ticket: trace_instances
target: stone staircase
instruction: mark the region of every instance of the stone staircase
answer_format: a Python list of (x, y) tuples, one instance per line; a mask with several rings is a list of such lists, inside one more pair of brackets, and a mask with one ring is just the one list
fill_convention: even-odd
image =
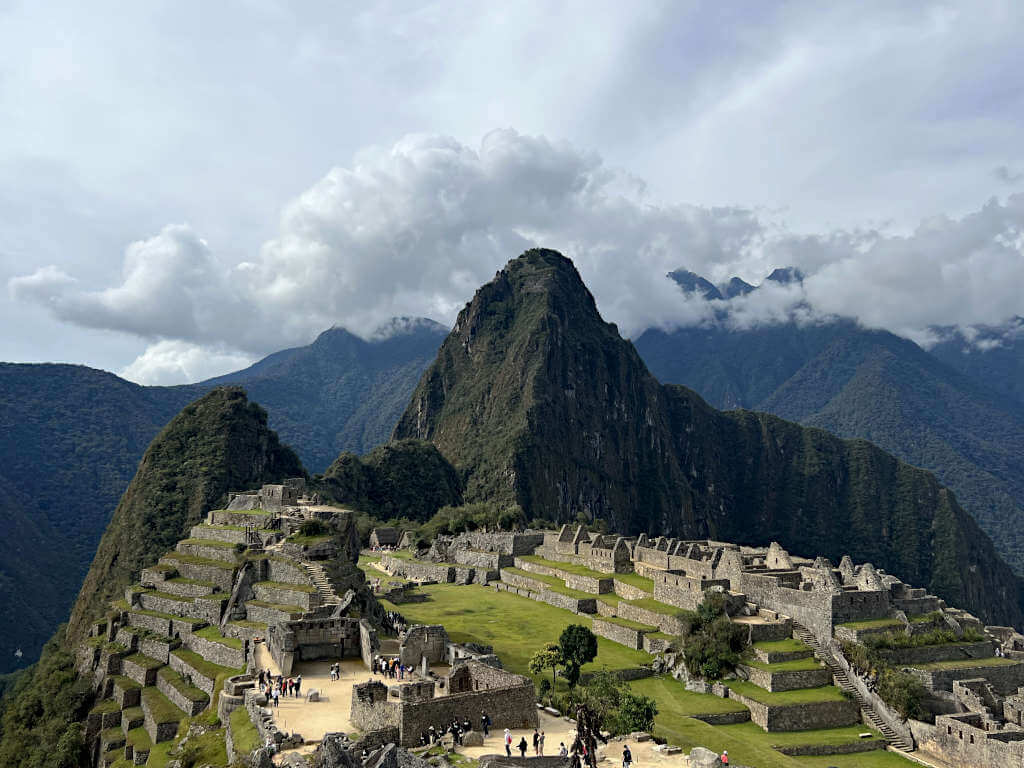
[(912, 741), (899, 734), (880, 717), (872, 706), (861, 694), (857, 687), (852, 684), (847, 673), (829, 650), (824, 648), (807, 628), (794, 622), (793, 627), (793, 635), (812, 649), (815, 656), (829, 668), (838, 687), (849, 694), (860, 707), (865, 717), (883, 736), (890, 746), (902, 752), (909, 752), (915, 750)]
[(341, 599), (336, 593), (331, 585), (326, 573), (321, 564), (314, 561), (304, 560), (300, 563), (309, 576), (312, 584), (316, 589), (319, 596), (321, 605), (328, 606), (336, 606), (341, 604)]

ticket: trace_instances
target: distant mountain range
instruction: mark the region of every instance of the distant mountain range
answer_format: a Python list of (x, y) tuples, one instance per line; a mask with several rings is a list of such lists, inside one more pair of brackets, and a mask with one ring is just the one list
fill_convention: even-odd
[(143, 387), (103, 371), (72, 365), (0, 364), (0, 511), (7, 523), (7, 535), (0, 537), (0, 620), (7, 629), (0, 637), (0, 674), (31, 662), (70, 607), (118, 500), (136, 471), (148, 443), (187, 404), (220, 384), (238, 383), (269, 412), (269, 425), (296, 451), (309, 471), (323, 471), (343, 450), (363, 454), (387, 439), (423, 370), (432, 360), (448, 329), (430, 320), (397, 318), (368, 342), (339, 327), (322, 333), (311, 345), (278, 352), (239, 372), (194, 385), (174, 387)]
[[(669, 332), (651, 329), (635, 339), (635, 346), (658, 379), (691, 387), (716, 407), (761, 410), (847, 437), (865, 438), (908, 462), (933, 471), (942, 482), (952, 488), (1018, 574), (1024, 574), (1024, 400), (1024, 335), (1020, 319), (1003, 328), (976, 329), (971, 342), (954, 329), (933, 329), (944, 340), (928, 351), (890, 332), (864, 329), (852, 320), (839, 319), (820, 323), (777, 323), (737, 329), (729, 323), (727, 293), (692, 272), (678, 270), (668, 275), (686, 292), (694, 292), (716, 303), (718, 320)], [(768, 279), (789, 283), (802, 278), (796, 270), (776, 270)]]

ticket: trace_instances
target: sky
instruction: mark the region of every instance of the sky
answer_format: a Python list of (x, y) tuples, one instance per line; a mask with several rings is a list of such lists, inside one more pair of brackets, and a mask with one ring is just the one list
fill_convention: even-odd
[(682, 294), (664, 275), (682, 266), (720, 282), (735, 274), (756, 284), (776, 266), (797, 265), (808, 275), (802, 286), (772, 286), (735, 303), (729, 321), (741, 326), (798, 317), (811, 322), (839, 314), (925, 342), (933, 325), (997, 324), (1024, 311), (1024, 49), (1020, 44), (1024, 5), (1017, 2), (548, 2), (188, 2), (0, 2), (0, 360), (73, 362), (111, 370), (141, 383), (180, 383), (231, 371), (277, 349), (306, 343), (333, 324), (366, 335), (395, 315), (427, 316), (449, 324), (477, 287), (522, 250), (539, 244), (573, 257), (604, 315), (630, 337), (649, 327), (708, 322), (707, 305)]

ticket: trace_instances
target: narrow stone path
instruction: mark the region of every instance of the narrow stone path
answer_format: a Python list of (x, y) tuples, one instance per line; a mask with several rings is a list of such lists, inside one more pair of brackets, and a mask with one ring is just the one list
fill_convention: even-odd
[(335, 606), (341, 604), (341, 599), (336, 593), (332, 587), (325, 571), (320, 563), (303, 559), (300, 563), (310, 577), (311, 582), (316, 589), (320, 599), (321, 605), (328, 605)]
[(849, 693), (858, 704), (867, 719), (883, 736), (890, 745), (901, 752), (910, 752), (914, 750), (914, 744), (903, 736), (899, 734), (880, 717), (869, 702), (865, 700), (857, 688), (850, 680), (846, 672), (834, 657), (831, 652), (822, 646), (808, 629), (794, 622), (794, 635), (800, 640), (813, 649), (815, 656), (827, 666), (831, 672), (836, 683), (840, 689)]

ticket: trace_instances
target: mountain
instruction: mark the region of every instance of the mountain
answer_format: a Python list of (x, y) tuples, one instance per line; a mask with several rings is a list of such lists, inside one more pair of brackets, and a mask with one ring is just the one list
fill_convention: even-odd
[(184, 538), (192, 526), (198, 524), (206, 510), (223, 505), (229, 490), (246, 489), (306, 474), (295, 452), (281, 444), (275, 432), (268, 428), (266, 411), (248, 399), (240, 387), (218, 387), (183, 409), (153, 440), (106, 528), (73, 609), (68, 628), (69, 639), (80, 637), (97, 610), (123, 591), (139, 571)]
[(717, 287), (701, 276), (685, 269), (679, 269), (667, 274), (670, 279), (677, 283), (684, 292), (698, 292), (705, 300), (722, 300), (723, 296)]
[[(424, 369), (433, 359), (447, 329), (422, 318), (396, 318), (366, 341), (338, 327), (324, 332), (310, 345), (275, 353), (244, 370), (194, 385), (175, 387), (144, 387), (85, 366), (0, 363), (0, 511), (7, 523), (7, 535), (0, 539), (0, 620), (8, 629), (0, 638), (0, 674), (31, 663), (71, 607), (107, 522), (138, 466), (147, 445), (183, 406), (221, 384), (240, 384), (268, 410), (270, 427), (280, 432), (313, 471), (323, 471), (343, 450), (364, 453), (386, 440)], [(34, 594), (30, 602), (20, 596)]]
[(872, 562), (992, 621), (1022, 625), (1021, 584), (956, 498), (929, 473), (908, 465), (863, 440), (848, 441), (762, 413), (717, 411), (688, 388), (660, 384), (613, 325), (604, 322), (572, 262), (552, 250), (533, 250), (510, 262), (461, 312), (455, 326), (420, 382), (392, 437), (431, 441), (464, 477), (465, 500), (519, 504), (529, 516), (561, 521), (604, 517), (611, 529), (758, 543), (777, 540), (790, 550), (819, 552), (836, 560), (844, 553)]
[(962, 330), (954, 328), (932, 329), (942, 339), (928, 350), (935, 357), (986, 387), (991, 388), (1024, 406), (1024, 318), (1016, 317), (1002, 326), (983, 326), (970, 328), (969, 339)]
[(717, 407), (758, 409), (847, 437), (867, 439), (906, 461), (934, 472), (943, 484), (948, 485), (994, 541), (998, 551), (1020, 575), (1024, 575), (1024, 409), (1013, 400), (948, 365), (912, 342), (885, 331), (870, 331), (847, 319), (827, 323), (803, 325), (784, 323), (739, 330), (720, 324), (671, 331), (649, 330), (636, 339), (636, 348), (658, 379), (691, 387)]
[(0, 540), (0, 619), (7, 629), (0, 637), (0, 673), (30, 663), (67, 613), (95, 551), (96, 545), (119, 496), (127, 486), (149, 441), (194, 396), (183, 390), (141, 387), (105, 372), (80, 366), (0, 364), (0, 512), (7, 523), (6, 534)]
[(386, 441), (424, 368), (431, 362), (449, 329), (425, 318), (395, 318), (368, 342), (340, 327), (323, 332), (311, 345), (278, 352), (243, 370), (203, 382), (200, 387), (229, 383), (243, 385), (250, 396), (270, 413), (270, 424), (287, 444), (293, 446), (311, 471), (322, 472), (343, 450), (362, 454)]

